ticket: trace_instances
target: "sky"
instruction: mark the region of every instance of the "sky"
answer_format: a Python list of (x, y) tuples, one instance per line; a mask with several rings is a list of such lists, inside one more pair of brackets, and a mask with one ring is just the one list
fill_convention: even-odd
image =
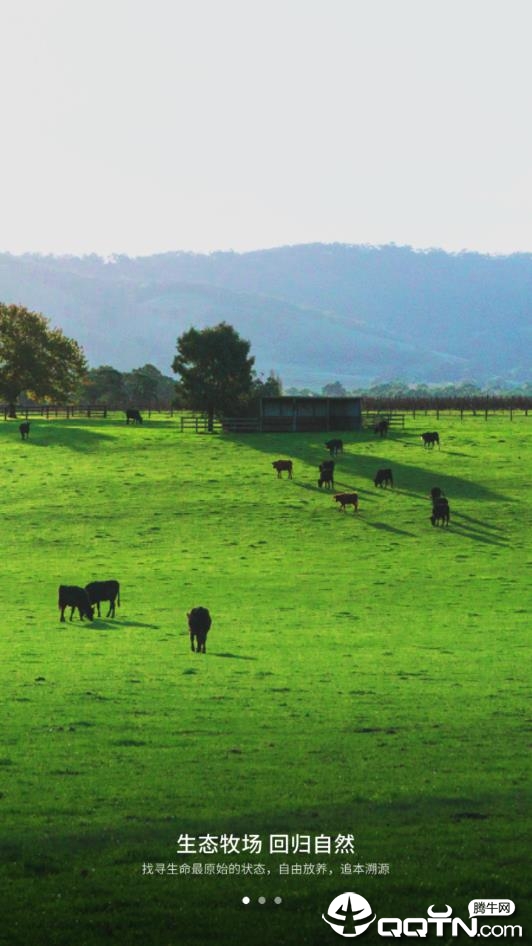
[(1, 57), (0, 252), (142, 256), (171, 251), (249, 250), (300, 243), (396, 244), (501, 254), (532, 250), (532, 123), (530, 119), (532, 7), (530, 0), (0, 0)]

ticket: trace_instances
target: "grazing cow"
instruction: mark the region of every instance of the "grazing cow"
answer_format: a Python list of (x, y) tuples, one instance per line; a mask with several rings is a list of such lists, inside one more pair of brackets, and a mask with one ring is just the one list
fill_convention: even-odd
[(277, 471), (278, 478), (281, 478), (282, 471), (288, 471), (288, 478), (292, 478), (293, 462), (290, 460), (277, 460), (272, 463), (273, 468)]
[(65, 622), (64, 612), (66, 607), (71, 607), (70, 622), (73, 618), (73, 613), (76, 608), (78, 609), (81, 622), (85, 615), (89, 620), (93, 621), (93, 610), (86, 590), (78, 586), (69, 586), (59, 585), (59, 591), (58, 606), (61, 611), (60, 621)]
[(448, 500), (444, 497), (440, 497), (434, 502), (433, 507), (432, 514), (430, 518), (432, 525), (435, 526), (439, 524), (442, 526), (448, 526), (450, 518), (450, 510)]
[[(191, 647), (192, 651), (206, 653), (206, 640), (208, 632), (211, 626), (211, 617), (208, 609), (201, 607), (195, 607), (187, 614), (190, 636)], [(196, 640), (196, 647), (193, 645)]]
[(382, 418), (375, 423), (374, 429), (374, 433), (378, 434), (382, 437), (387, 435), (390, 423), (389, 419), (385, 418)]
[(336, 456), (339, 452), (343, 453), (343, 441), (340, 439), (334, 438), (325, 443), (326, 448), (329, 450), (331, 456)]
[(134, 424), (138, 423), (142, 424), (143, 420), (141, 415), (138, 410), (128, 409), (126, 412), (126, 422), (129, 426), (130, 419)]
[(346, 511), (346, 507), (349, 505), (353, 505), (355, 514), (358, 510), (358, 495), (355, 491), (350, 493), (340, 493), (334, 495), (333, 499), (340, 504), (339, 511)]
[(26, 421), (19, 425), (19, 429), (21, 436), (22, 440), (29, 439), (30, 422)]
[(421, 434), (424, 446), (428, 447), (433, 448), (435, 443), (437, 443), (440, 450), (440, 443), (439, 436), (438, 432), (434, 431), (435, 432), (425, 432)]
[(432, 487), (430, 491), (431, 497), (433, 504), (439, 499), (444, 497), (443, 490), (439, 487)]
[(120, 607), (120, 591), (119, 582), (115, 580), (109, 580), (105, 581), (96, 581), (88, 584), (85, 589), (88, 595), (91, 606), (96, 604), (98, 617), (100, 617), (100, 602), (105, 601), (109, 601), (109, 609), (106, 617), (115, 617), (115, 601)]
[(393, 487), (393, 475), (391, 469), (387, 468), (388, 469), (379, 469), (376, 474), (374, 481), (375, 487), (379, 486), (381, 487), (385, 486), (385, 487), (389, 486)]

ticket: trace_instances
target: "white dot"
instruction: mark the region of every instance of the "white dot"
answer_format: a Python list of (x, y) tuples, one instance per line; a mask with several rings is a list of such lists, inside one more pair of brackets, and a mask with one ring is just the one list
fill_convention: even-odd
[(282, 898), (278, 896), (279, 897), (275, 897), (274, 900), (275, 904), (281, 904), (282, 902)]
[(244, 896), (242, 899), (242, 903), (246, 905), (247, 905), (250, 903), (250, 899), (248, 896)]
[(258, 898), (258, 900), (259, 904), (263, 904), (266, 903), (266, 898), (262, 896)]

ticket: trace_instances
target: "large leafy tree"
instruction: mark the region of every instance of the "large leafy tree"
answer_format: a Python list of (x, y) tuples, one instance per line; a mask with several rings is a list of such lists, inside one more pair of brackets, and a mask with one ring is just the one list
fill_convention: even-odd
[(28, 310), (20, 306), (0, 304), (0, 395), (10, 404), (10, 413), (14, 414), (17, 398), (24, 392), (37, 399), (65, 400), (76, 391), (87, 369), (87, 365), (82, 348), (76, 341), (65, 336), (60, 329), (50, 327), (49, 320), (42, 315)]
[(111, 366), (103, 365), (89, 371), (84, 381), (84, 395), (90, 404), (102, 404), (116, 408), (122, 408), (126, 402), (126, 395), (123, 374)]
[(235, 415), (251, 394), (254, 380), (253, 366), (255, 358), (249, 355), (250, 343), (242, 338), (231, 325), (223, 322), (215, 326), (201, 330), (191, 328), (177, 339), (177, 353), (172, 364), (173, 371), (180, 376), (176, 386), (179, 401), (189, 408), (207, 412), (211, 427), (214, 416)]
[(141, 367), (134, 369), (124, 377), (129, 402), (143, 407), (158, 406), (163, 403), (171, 404), (175, 396), (175, 383), (172, 378), (167, 377), (151, 364), (147, 364)]

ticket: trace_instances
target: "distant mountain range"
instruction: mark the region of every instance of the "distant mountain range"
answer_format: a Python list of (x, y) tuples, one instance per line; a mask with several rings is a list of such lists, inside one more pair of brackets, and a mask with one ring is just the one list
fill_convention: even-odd
[(43, 314), (82, 344), (92, 368), (105, 363), (124, 371), (150, 362), (168, 375), (179, 335), (192, 325), (200, 328), (226, 320), (250, 341), (258, 371), (276, 370), (285, 385), (319, 388), (337, 379), (348, 388), (394, 379), (431, 383), (500, 380), (521, 382), (531, 380), (532, 292), (532, 254), (497, 257), (471, 253), (449, 254), (441, 250), (419, 251), (393, 245), (379, 247), (336, 244), (308, 244), (244, 253), (220, 252), (207, 255), (179, 252), (136, 258), (118, 256), (113, 258), (0, 254), (0, 302), (19, 304)]

